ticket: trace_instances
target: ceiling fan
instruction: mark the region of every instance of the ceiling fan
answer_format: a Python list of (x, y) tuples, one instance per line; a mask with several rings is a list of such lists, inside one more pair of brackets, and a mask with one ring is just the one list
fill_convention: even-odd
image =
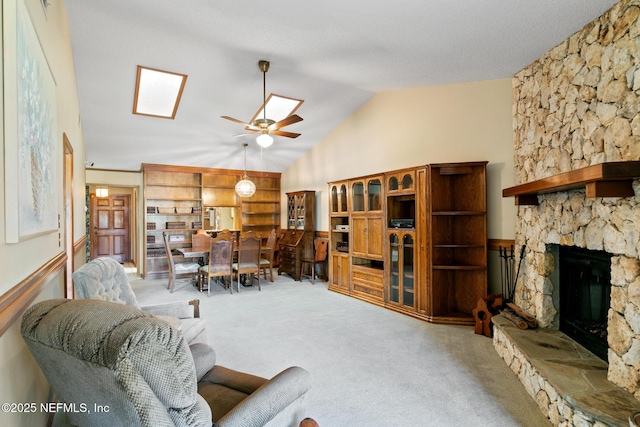
[(269, 69), (270, 63), (265, 60), (260, 60), (258, 64), (263, 74), (263, 102), (262, 106), (263, 118), (257, 118), (250, 123), (245, 122), (228, 116), (221, 116), (222, 118), (244, 125), (246, 130), (252, 133), (261, 132), (257, 139), (257, 143), (263, 147), (269, 147), (273, 142), (271, 135), (276, 135), (291, 138), (296, 138), (302, 134), (280, 130), (284, 127), (302, 121), (301, 117), (295, 114), (291, 114), (281, 120), (277, 121), (267, 118), (266, 107), (267, 103), (266, 92), (266, 74)]

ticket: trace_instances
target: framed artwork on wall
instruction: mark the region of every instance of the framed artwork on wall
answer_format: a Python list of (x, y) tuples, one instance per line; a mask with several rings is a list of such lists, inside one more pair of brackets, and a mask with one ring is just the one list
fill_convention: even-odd
[(4, 69), (5, 169), (5, 239), (7, 243), (15, 243), (29, 238), (58, 230), (58, 206), (60, 193), (58, 175), (58, 148), (56, 83), (23, 0), (12, 2), (3, 2)]

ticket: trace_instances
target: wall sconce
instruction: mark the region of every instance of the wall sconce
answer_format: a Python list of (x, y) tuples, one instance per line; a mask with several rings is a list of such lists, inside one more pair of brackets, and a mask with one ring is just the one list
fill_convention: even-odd
[(108, 188), (104, 187), (97, 187), (96, 190), (96, 196), (100, 198), (103, 198), (108, 197), (109, 193), (108, 192)]

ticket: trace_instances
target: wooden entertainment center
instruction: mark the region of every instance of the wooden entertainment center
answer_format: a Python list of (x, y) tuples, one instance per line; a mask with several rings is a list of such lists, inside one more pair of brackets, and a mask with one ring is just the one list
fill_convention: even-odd
[(476, 162), (433, 164), (329, 183), (329, 212), (330, 236), (329, 289), (431, 322), (467, 325), (475, 324), (472, 312), (480, 298), (487, 295), (487, 270), (486, 161)]

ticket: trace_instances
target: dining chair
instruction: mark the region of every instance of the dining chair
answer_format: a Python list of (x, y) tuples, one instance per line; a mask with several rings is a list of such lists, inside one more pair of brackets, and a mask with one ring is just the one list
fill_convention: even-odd
[(224, 236), (219, 236), (211, 240), (208, 261), (207, 265), (200, 267), (199, 272), (199, 277), (200, 291), (203, 291), (202, 286), (206, 281), (208, 297), (210, 294), (211, 278), (222, 279), (222, 285), (225, 289), (224, 276), (229, 276), (229, 289), (232, 294), (232, 281), (233, 271), (232, 267), (233, 261), (233, 240), (225, 239)]
[(196, 276), (200, 267), (199, 263), (193, 262), (175, 263), (173, 257), (169, 241), (169, 235), (165, 232), (163, 232), (163, 237), (169, 271), (169, 280), (167, 288), (173, 293), (175, 286), (177, 275), (190, 274), (194, 275), (194, 279), (198, 280)]
[(210, 246), (211, 240), (211, 236), (203, 230), (198, 230), (198, 232), (192, 235), (192, 247), (194, 250), (200, 248), (208, 252)]
[(317, 271), (316, 269), (317, 265), (324, 263), (327, 257), (328, 247), (329, 240), (325, 238), (315, 238), (314, 241), (314, 259), (301, 257), (300, 279), (302, 279), (303, 274), (305, 265), (309, 265), (311, 268), (311, 283), (313, 283), (316, 276)]
[(234, 241), (235, 240), (235, 236), (233, 232), (232, 233), (229, 229), (225, 229), (216, 233), (216, 237), (220, 237), (226, 240)]
[(267, 251), (262, 251), (261, 249), (260, 267), (263, 272), (265, 280), (266, 280), (267, 269), (269, 269), (270, 275), (270, 281), (273, 282), (273, 263), (274, 255), (276, 247), (277, 239), (276, 230), (272, 229), (267, 239), (266, 245)]
[(254, 232), (248, 232), (240, 236), (238, 243), (238, 249), (237, 262), (233, 263), (233, 271), (236, 275), (238, 290), (240, 289), (240, 274), (253, 275), (257, 275), (258, 285), (258, 289), (261, 290), (260, 285), (260, 257), (261, 235)]

